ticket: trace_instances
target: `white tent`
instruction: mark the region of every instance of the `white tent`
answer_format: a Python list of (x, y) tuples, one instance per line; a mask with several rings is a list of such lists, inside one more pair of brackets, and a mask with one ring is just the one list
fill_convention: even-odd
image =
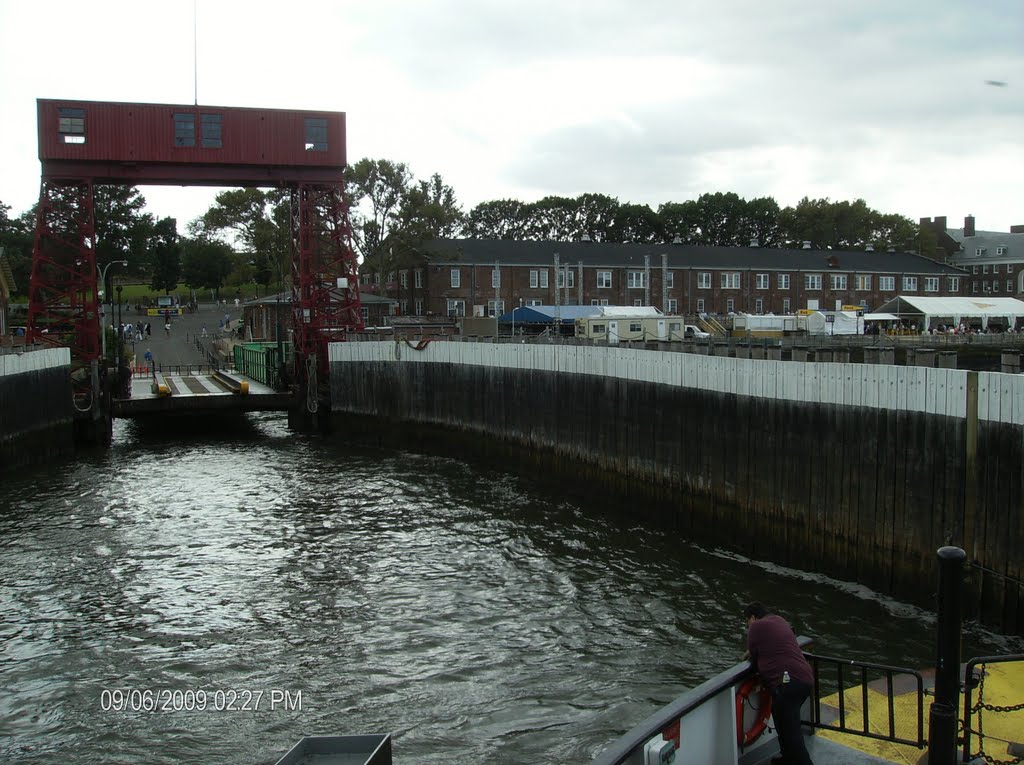
[(1024, 319), (1024, 301), (1012, 298), (923, 297), (913, 296), (897, 296), (879, 307), (875, 313), (891, 313), (899, 319), (913, 320), (922, 328), (929, 328), (936, 323), (948, 323), (955, 326), (960, 324), (963, 320), (980, 319), (982, 327), (987, 327), (990, 320), (998, 319), (1009, 327), (1015, 326), (1019, 319)]

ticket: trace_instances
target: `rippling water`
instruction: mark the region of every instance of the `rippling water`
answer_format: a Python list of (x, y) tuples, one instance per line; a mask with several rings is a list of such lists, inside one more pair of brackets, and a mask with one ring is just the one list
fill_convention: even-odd
[[(349, 448), (340, 441), (292, 435), (279, 415), (255, 415), (237, 424), (167, 433), (118, 422), (111, 451), (5, 480), (0, 510), (0, 761), (271, 764), (302, 734), (394, 732), (397, 763), (585, 763), (615, 737), (678, 693), (736, 662), (742, 650), (741, 604), (753, 598), (773, 604), (824, 652), (909, 666), (933, 664), (932, 620), (928, 615), (865, 590), (685, 544), (665, 530), (634, 526), (626, 512), (573, 504), (532, 488), (527, 480), (443, 458)], [(987, 633), (971, 634), (973, 654), (1009, 648)], [(186, 691), (206, 691), (207, 708), (198, 710)], [(139, 710), (146, 698), (166, 709)]]

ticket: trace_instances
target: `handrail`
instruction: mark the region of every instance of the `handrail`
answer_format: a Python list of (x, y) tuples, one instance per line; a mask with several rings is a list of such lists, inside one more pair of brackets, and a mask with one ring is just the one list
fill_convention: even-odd
[[(811, 664), (814, 676), (814, 687), (811, 725), (816, 728), (827, 729), (869, 738), (900, 743), (923, 748), (925, 744), (923, 695), (924, 684), (922, 675), (915, 670), (876, 663), (856, 661), (807, 653), (806, 657)], [(915, 678), (917, 688), (917, 739), (902, 738), (896, 735), (896, 729), (893, 678), (897, 674)], [(885, 673), (888, 735), (874, 733), (869, 730), (869, 699), (867, 674), (869, 670)], [(838, 726), (821, 721), (821, 694), (820, 667), (823, 662), (836, 667), (837, 674), (839, 717)], [(844, 677), (844, 668), (860, 671), (861, 709), (861, 728), (849, 728), (846, 722), (846, 705)]]
[(980, 664), (988, 664), (1024, 661), (1024, 654), (1014, 654), (1010, 655), (978, 657), (970, 659), (965, 666), (964, 677), (963, 739), (963, 762), (968, 762), (970, 758), (971, 720), (972, 709), (971, 698), (974, 685), (974, 668)]
[[(620, 765), (626, 762), (650, 740), (674, 723), (700, 707), (707, 702), (732, 686), (736, 685), (744, 679), (754, 674), (754, 669), (750, 661), (743, 661), (681, 695), (665, 706), (653, 713), (613, 742), (592, 761), (592, 765)], [(798, 642), (803, 649), (813, 642), (807, 637), (799, 637)]]

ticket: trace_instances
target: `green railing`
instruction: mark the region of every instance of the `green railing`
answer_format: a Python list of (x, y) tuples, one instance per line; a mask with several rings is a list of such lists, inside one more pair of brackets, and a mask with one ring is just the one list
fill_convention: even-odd
[(288, 345), (283, 347), (283, 358), (275, 343), (248, 343), (234, 346), (234, 367), (240, 373), (277, 391), (283, 391), (287, 389), (287, 381), (285, 377), (285, 366), (289, 351)]

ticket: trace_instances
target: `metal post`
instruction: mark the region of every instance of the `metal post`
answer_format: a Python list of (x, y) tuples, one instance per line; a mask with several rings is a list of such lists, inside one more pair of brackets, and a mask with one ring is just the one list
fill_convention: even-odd
[(959, 671), (960, 665), (962, 569), (967, 554), (958, 547), (947, 546), (938, 549), (939, 575), (937, 637), (937, 653), (934, 701), (930, 708), (929, 765), (954, 765), (956, 757), (957, 713), (959, 705)]
[(122, 351), (123, 339), (120, 332), (121, 318), (121, 301), (122, 285), (118, 284), (116, 287), (117, 297), (117, 327), (115, 330), (115, 337), (117, 340), (117, 351), (116, 356), (117, 360), (116, 371), (116, 383), (118, 395), (121, 396), (121, 381)]
[[(100, 283), (106, 290), (106, 275), (110, 266), (117, 264), (124, 266), (128, 265), (128, 260), (122, 260), (118, 261), (112, 261), (103, 266), (100, 273)], [(101, 346), (101, 358), (105, 369), (106, 367), (105, 361), (106, 355), (106, 329), (100, 321), (101, 337), (102, 335)], [(113, 302), (113, 290), (108, 290), (109, 301), (111, 308), (111, 324), (113, 328), (114, 319)]]

